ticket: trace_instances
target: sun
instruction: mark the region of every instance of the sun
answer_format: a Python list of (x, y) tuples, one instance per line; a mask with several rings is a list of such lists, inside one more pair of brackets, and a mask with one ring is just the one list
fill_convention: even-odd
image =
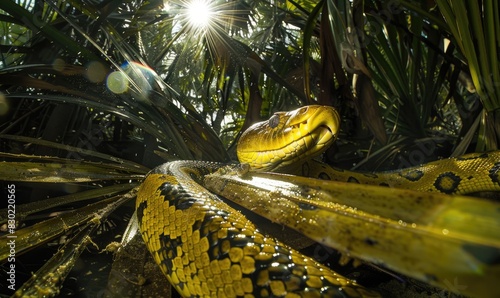
[(209, 0), (191, 0), (187, 5), (187, 18), (189, 23), (195, 27), (200, 28), (206, 28), (210, 23), (215, 13), (214, 9)]

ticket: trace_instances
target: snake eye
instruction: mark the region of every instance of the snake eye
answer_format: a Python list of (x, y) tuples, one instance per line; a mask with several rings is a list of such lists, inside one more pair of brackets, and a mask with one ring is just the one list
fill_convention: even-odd
[(268, 121), (270, 128), (274, 128), (277, 127), (280, 121), (279, 115), (278, 114), (274, 114), (274, 115), (270, 117)]

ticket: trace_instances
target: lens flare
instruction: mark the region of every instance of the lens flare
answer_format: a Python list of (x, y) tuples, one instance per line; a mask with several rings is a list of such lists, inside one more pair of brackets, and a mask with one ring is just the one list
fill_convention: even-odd
[(131, 61), (123, 63), (120, 70), (115, 71), (108, 75), (106, 82), (108, 89), (114, 93), (119, 94), (129, 91), (129, 87), (133, 86), (133, 89), (140, 92), (152, 90), (156, 80), (158, 76), (155, 71), (148, 67), (140, 63)]

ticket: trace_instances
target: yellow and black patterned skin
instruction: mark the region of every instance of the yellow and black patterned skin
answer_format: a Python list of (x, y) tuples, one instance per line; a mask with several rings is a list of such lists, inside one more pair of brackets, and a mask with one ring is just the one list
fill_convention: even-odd
[[(204, 162), (180, 161), (161, 165), (149, 173), (138, 192), (136, 207), (141, 233), (149, 250), (171, 284), (185, 297), (373, 297), (378, 295), (333, 272), (329, 269), (272, 238), (264, 235), (238, 211), (230, 207), (199, 184), (204, 176), (217, 170), (223, 165)], [(334, 140), (337, 134), (340, 121), (338, 114), (332, 107), (309, 106), (287, 113), (277, 113), (268, 120), (250, 127), (242, 136), (238, 145), (238, 157), (242, 163), (248, 163), (253, 169), (268, 170), (292, 166), (299, 162), (299, 170), (314, 177), (449, 193), (465, 193), (481, 191), (500, 190), (500, 152), (473, 154), (399, 171), (374, 174), (365, 174), (327, 168), (308, 159), (323, 152)]]
[(316, 177), (327, 180), (341, 181), (364, 184), (376, 185), (430, 192), (439, 192), (447, 194), (472, 194), (474, 193), (500, 191), (500, 151), (494, 151), (483, 153), (473, 153), (453, 158), (448, 158), (409, 168), (391, 171), (371, 173), (365, 173), (349, 171), (337, 168), (330, 167), (315, 161), (305, 161), (301, 166), (301, 174), (305, 176)]
[(136, 208), (142, 236), (149, 250), (169, 281), (183, 297), (377, 297), (376, 293), (372, 292), (333, 272), (327, 267), (303, 255), (272, 238), (261, 234), (256, 227), (239, 212), (229, 206), (198, 184), (196, 180), (217, 169), (220, 165), (203, 162), (189, 161), (179, 161), (165, 164), (153, 170), (142, 184), (138, 193)]
[(337, 112), (332, 107), (318, 106), (308, 106), (289, 112), (277, 112), (268, 120), (254, 124), (243, 133), (238, 143), (238, 160), (249, 165), (251, 169), (259, 171), (269, 171), (292, 172), (300, 175), (331, 180), (394, 187), (422, 191), (440, 192), (448, 194), (467, 194), (486, 191), (500, 191), (500, 151), (484, 153), (474, 153), (454, 158), (445, 159), (414, 167), (392, 171), (373, 173), (356, 172), (330, 167), (310, 158), (324, 152), (335, 139), (340, 123), (340, 119)]

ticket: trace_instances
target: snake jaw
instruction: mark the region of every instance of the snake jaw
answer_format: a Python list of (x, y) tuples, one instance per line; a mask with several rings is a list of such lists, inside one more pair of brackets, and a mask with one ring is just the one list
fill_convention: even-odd
[(318, 142), (315, 144), (322, 146), (327, 146), (331, 144), (336, 138), (336, 134), (332, 132), (332, 130), (330, 127), (326, 126), (321, 126), (317, 129), (322, 131), (319, 134)]
[(331, 107), (317, 106), (312, 106), (309, 108), (313, 109), (313, 114), (305, 121), (307, 121), (305, 125), (307, 125), (308, 133), (315, 141), (310, 145), (317, 147), (313, 152), (308, 155), (315, 156), (320, 154), (330, 146), (336, 138), (336, 135), (339, 129), (340, 118), (338, 114), (335, 109)]

